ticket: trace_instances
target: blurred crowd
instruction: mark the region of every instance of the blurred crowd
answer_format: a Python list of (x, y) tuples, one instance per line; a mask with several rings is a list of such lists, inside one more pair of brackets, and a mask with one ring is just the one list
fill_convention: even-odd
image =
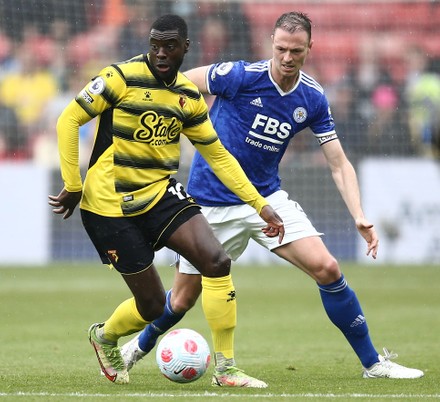
[[(251, 16), (241, 8), (241, 3), (190, 1), (96, 0), (92, 2), (84, 0), (0, 0), (0, 160), (32, 159), (39, 163), (51, 166), (58, 165), (55, 127), (57, 118), (65, 106), (100, 69), (111, 63), (129, 58), (146, 51), (148, 42), (147, 33), (152, 22), (158, 15), (170, 12), (181, 15), (188, 20), (191, 44), (183, 69), (218, 61), (243, 59), (253, 61), (270, 56), (270, 50), (253, 41), (254, 23)], [(315, 77), (324, 87), (329, 98), (339, 135), (352, 160), (368, 155), (440, 157), (440, 71), (438, 55), (429, 54), (421, 43), (401, 48), (401, 60), (404, 72), (398, 80), (393, 73), (393, 65), (385, 63), (377, 57), (375, 38), (361, 48), (356, 63), (346, 63), (346, 70), (330, 77), (322, 72), (326, 69), (325, 59), (320, 65), (311, 57), (311, 62), (305, 66), (305, 72)], [(317, 146), (311, 136), (303, 135), (293, 142), (286, 159), (294, 158), (295, 154), (314, 154)], [(81, 128), (81, 155), (84, 165), (87, 161), (94, 133), (94, 122)], [(190, 154), (184, 153), (182, 163), (189, 163)]]

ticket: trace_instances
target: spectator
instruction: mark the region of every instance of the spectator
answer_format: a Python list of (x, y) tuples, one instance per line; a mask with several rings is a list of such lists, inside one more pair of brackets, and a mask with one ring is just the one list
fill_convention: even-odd
[(41, 44), (40, 37), (37, 32), (33, 27), (28, 27), (25, 41), (17, 48), (17, 59), (19, 64), (18, 69), (6, 75), (0, 84), (0, 96), (5, 106), (14, 110), (29, 142), (38, 125), (46, 103), (56, 95), (57, 91), (57, 82), (55, 78), (47, 68), (43, 64), (44, 60), (44, 56), (41, 52), (41, 48), (35, 45)]
[(67, 83), (68, 79), (67, 75), (69, 70), (70, 61), (68, 57), (67, 51), (70, 40), (69, 27), (68, 23), (63, 18), (57, 18), (50, 24), (50, 36), (52, 41), (51, 45), (52, 49), (52, 54), (48, 62), (48, 67), (56, 79), (59, 87), (63, 91), (67, 89)]
[(156, 11), (155, 2), (145, 2), (141, 0), (126, 0), (126, 10), (127, 18), (125, 23), (121, 27), (117, 42), (118, 50), (118, 56), (122, 61), (130, 58), (145, 51), (145, 41), (149, 33), (150, 20), (152, 21), (155, 17)]
[(40, 34), (47, 34), (50, 30), (51, 23), (56, 19), (64, 19), (69, 25), (69, 33), (72, 35), (86, 30), (88, 26), (87, 15), (93, 15), (89, 11), (84, 0), (67, 1), (53, 0), (38, 1), (22, 0), (0, 0), (0, 15), (2, 18), (2, 28), (11, 39), (17, 42), (23, 42), (27, 26), (35, 26)]
[(410, 155), (412, 151), (409, 135), (408, 128), (405, 122), (405, 118), (402, 114), (402, 109), (397, 91), (391, 84), (381, 84), (372, 92), (371, 102), (373, 109), (373, 117), (370, 125), (368, 129), (368, 137), (366, 147), (368, 154), (390, 156), (388, 155), (405, 156)]
[(360, 111), (360, 95), (362, 92), (351, 77), (341, 80), (330, 86), (327, 92), (331, 107), (332, 114), (337, 124), (337, 129), (340, 136), (348, 153), (355, 163), (359, 157), (364, 155), (366, 143), (365, 135), (366, 127), (366, 121)]
[(29, 149), (26, 145), (26, 136), (20, 126), (15, 110), (3, 104), (0, 97), (0, 160), (5, 159), (20, 159), (29, 157)]
[(13, 44), (6, 34), (3, 33), (0, 26), (0, 81), (10, 72), (15, 70), (17, 63), (12, 54)]
[[(57, 120), (61, 113), (75, 95), (79, 93), (86, 74), (89, 79), (88, 70), (70, 70), (66, 71), (66, 75), (65, 90), (60, 92), (49, 101), (45, 105), (40, 122), (32, 137), (32, 156), (34, 161), (40, 165), (51, 167), (58, 167), (59, 162), (57, 142), (57, 138), (53, 128), (56, 127)], [(79, 132), (80, 137), (79, 162), (81, 167), (87, 166), (90, 157), (90, 153), (95, 132), (96, 122), (93, 120), (80, 127)]]
[[(213, 62), (244, 59), (251, 60), (255, 59), (252, 47), (253, 41), (251, 37), (249, 20), (242, 10), (240, 4), (236, 3), (222, 3), (220, 4), (210, 4), (201, 11), (196, 9), (192, 10), (192, 17), (188, 18), (190, 21), (191, 30), (194, 34), (192, 42), (195, 42), (196, 48), (200, 51), (188, 55), (185, 60), (184, 67), (191, 68), (197, 65), (215, 63)], [(231, 37), (234, 33), (235, 37)]]
[(424, 50), (419, 47), (412, 47), (407, 54), (407, 64), (409, 67), (406, 84), (405, 95), (408, 108), (408, 121), (412, 140), (416, 150), (419, 155), (431, 157), (440, 157), (440, 76), (430, 68), (430, 61)]

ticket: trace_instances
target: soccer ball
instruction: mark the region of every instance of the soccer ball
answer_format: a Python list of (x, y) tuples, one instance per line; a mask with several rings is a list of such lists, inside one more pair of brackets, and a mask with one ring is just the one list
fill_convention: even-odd
[(211, 357), (209, 345), (202, 335), (191, 329), (175, 329), (165, 335), (159, 343), (156, 352), (156, 360), (160, 370), (165, 377), (174, 382), (181, 383), (187, 383), (192, 382), (200, 378), (206, 371), (209, 366)]

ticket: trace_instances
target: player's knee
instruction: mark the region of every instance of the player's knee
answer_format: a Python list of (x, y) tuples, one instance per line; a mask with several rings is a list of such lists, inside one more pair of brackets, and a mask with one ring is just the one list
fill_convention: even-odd
[(222, 250), (215, 254), (209, 264), (207, 264), (206, 270), (204, 275), (208, 277), (220, 277), (227, 276), (230, 272), (231, 260), (223, 250)]
[(198, 298), (198, 294), (188, 294), (184, 295), (181, 295), (173, 301), (172, 306), (173, 311), (178, 314), (182, 314), (185, 313), (191, 309), (195, 304)]
[(336, 259), (331, 256), (321, 263), (321, 269), (315, 272), (316, 280), (319, 284), (327, 284), (332, 283), (336, 281), (341, 277), (341, 273), (339, 265)]
[(216, 276), (220, 277), (228, 275), (230, 272), (231, 263), (231, 259), (229, 258), (225, 252), (222, 252), (215, 262), (214, 266), (214, 270), (217, 275)]

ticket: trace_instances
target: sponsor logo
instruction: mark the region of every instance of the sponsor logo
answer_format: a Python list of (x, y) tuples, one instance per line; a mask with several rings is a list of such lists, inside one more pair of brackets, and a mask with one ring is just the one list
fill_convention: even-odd
[(257, 113), (253, 122), (249, 135), (261, 139), (277, 144), (283, 144), (284, 140), (289, 137), (291, 128), (290, 124), (286, 122), (281, 122), (274, 118), (258, 113)]
[(338, 137), (336, 133), (335, 133), (327, 135), (318, 137), (317, 136), (317, 140), (320, 145), (324, 144), (325, 143), (334, 139), (338, 138)]
[(93, 103), (94, 100), (93, 99), (87, 92), (84, 88), (80, 93), (80, 96), (84, 99), (86, 103), (90, 104)]
[(111, 375), (104, 366), (99, 355), (97, 348), (94, 342), (92, 342), (92, 345), (94, 349), (100, 366), (101, 366), (101, 370), (102, 372), (110, 381), (115, 382), (117, 378), (117, 374)]
[(255, 99), (250, 102), (250, 104), (258, 107), (263, 107), (263, 104), (260, 97), (259, 97)]
[(351, 323), (350, 327), (355, 327), (364, 324), (366, 321), (365, 317), (361, 315), (358, 315), (355, 320)]
[(152, 96), (150, 91), (145, 91), (144, 94), (144, 96), (142, 100), (144, 101), (148, 101), (152, 102), (153, 101)]
[(147, 143), (153, 146), (162, 146), (173, 141), (178, 136), (182, 130), (182, 122), (175, 117), (167, 118), (163, 116), (159, 116), (155, 111), (147, 111), (140, 116), (139, 123), (141, 127), (134, 132), (133, 137), (136, 141)]
[(280, 152), (281, 146), (290, 136), (292, 127), (290, 123), (286, 122), (281, 122), (277, 119), (265, 115), (260, 113), (257, 113), (252, 124), (251, 128), (248, 132), (248, 136), (245, 138), (245, 142), (250, 145), (270, 152)]
[(229, 298), (227, 299), (227, 303), (228, 302), (232, 301), (236, 299), (236, 291), (234, 290), (228, 293)]

